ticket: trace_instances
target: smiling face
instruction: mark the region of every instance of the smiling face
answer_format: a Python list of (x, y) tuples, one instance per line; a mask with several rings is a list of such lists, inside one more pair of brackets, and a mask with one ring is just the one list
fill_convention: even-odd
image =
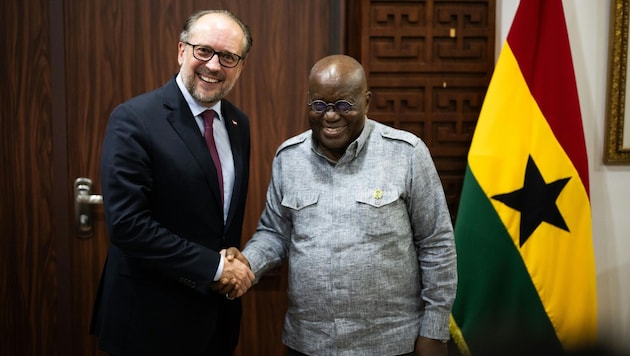
[(342, 157), (348, 145), (359, 136), (364, 126), (371, 96), (370, 92), (368, 91), (364, 72), (360, 64), (351, 57), (340, 55), (334, 55), (325, 58), (316, 63), (311, 72), (308, 83), (309, 87), (308, 101), (322, 100), (327, 103), (334, 103), (339, 100), (344, 100), (353, 104), (351, 110), (345, 114), (341, 114), (331, 108), (323, 113), (318, 113), (313, 110), (309, 109), (308, 114), (309, 122), (315, 140), (319, 147), (328, 158), (337, 161)]
[[(235, 68), (228, 68), (221, 66), (217, 55), (207, 62), (197, 60), (193, 55), (193, 47), (183, 42), (178, 43), (178, 62), (180, 66), (180, 73), (185, 86), (196, 101), (207, 107), (211, 106), (223, 98), (229, 93), (240, 76), (244, 63), (243, 59)], [(244, 33), (238, 24), (227, 15), (219, 13), (210, 13), (199, 18), (191, 28), (190, 33), (186, 41), (194, 45), (201, 45), (211, 48), (217, 52), (229, 52), (243, 57), (243, 53), (246, 42)]]

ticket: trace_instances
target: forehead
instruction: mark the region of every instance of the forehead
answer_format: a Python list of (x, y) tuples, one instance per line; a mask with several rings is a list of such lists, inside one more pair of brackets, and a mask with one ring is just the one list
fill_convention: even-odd
[(190, 30), (190, 43), (210, 46), (217, 50), (224, 50), (236, 53), (241, 53), (244, 42), (244, 35), (239, 25), (232, 19), (226, 15), (218, 13), (213, 13), (204, 16), (197, 20)]
[(325, 80), (314, 80), (309, 83), (309, 93), (310, 99), (315, 100), (335, 101), (343, 99), (350, 100), (348, 99), (353, 99), (361, 93), (361, 88), (346, 81), (329, 78)]

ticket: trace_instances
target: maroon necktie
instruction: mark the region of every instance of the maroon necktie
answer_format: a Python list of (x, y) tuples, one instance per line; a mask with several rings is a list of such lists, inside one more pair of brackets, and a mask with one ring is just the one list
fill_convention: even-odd
[(204, 137), (217, 171), (218, 178), (221, 198), (222, 202), (224, 198), (223, 191), (223, 178), (221, 164), (217, 149), (215, 143), (213, 132), (213, 123), (215, 116), (215, 110), (207, 110), (202, 113), (202, 117), (204, 121)]

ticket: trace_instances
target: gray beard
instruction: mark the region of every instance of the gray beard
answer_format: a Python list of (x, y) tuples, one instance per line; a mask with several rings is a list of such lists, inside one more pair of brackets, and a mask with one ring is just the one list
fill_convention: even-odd
[(196, 89), (194, 85), (188, 85), (187, 83), (186, 87), (189, 92), (194, 99), (200, 103), (207, 104), (212, 104), (217, 102), (221, 100), (227, 94), (225, 88), (214, 95), (210, 96), (204, 96), (199, 93)]

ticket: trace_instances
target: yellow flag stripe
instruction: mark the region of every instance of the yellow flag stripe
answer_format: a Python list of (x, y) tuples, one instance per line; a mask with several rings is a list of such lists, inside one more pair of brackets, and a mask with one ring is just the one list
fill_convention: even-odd
[(451, 314), (449, 322), (449, 330), (453, 340), (462, 356), (471, 356), (471, 353), (469, 349), (465, 339), (460, 328), (459, 327), (452, 314)]
[[(588, 195), (577, 171), (556, 138), (532, 96), (507, 41), (499, 58), (477, 125), (469, 154), (469, 164), (484, 192), (493, 205), (509, 232), (515, 246), (519, 250), (533, 282), (561, 341), (566, 348), (581, 344), (586, 340), (594, 340), (596, 336), (595, 273), (591, 236), (591, 219)], [(512, 192), (523, 187), (526, 163), (529, 156), (535, 161), (546, 183), (570, 177), (569, 181), (558, 197), (556, 203), (568, 227), (568, 232), (544, 222), (538, 227), (523, 246), (519, 247), (520, 212), (490, 197), (495, 195)]]

